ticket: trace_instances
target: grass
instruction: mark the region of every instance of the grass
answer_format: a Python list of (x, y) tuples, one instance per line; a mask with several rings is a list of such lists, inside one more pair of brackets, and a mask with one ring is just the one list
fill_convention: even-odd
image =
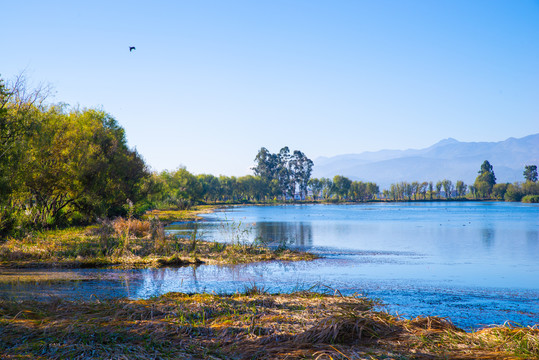
[(188, 210), (177, 210), (173, 209), (165, 210), (152, 210), (147, 212), (142, 218), (145, 220), (150, 220), (156, 217), (162, 222), (167, 223), (178, 221), (190, 221), (201, 220), (200, 214), (209, 213), (213, 211), (217, 207), (212, 205), (199, 205), (195, 206)]
[(290, 294), (268, 294), (262, 288), (246, 289), (244, 294), (227, 295), (170, 293), (150, 300), (117, 300), (74, 302), (58, 299), (45, 302), (0, 300), (0, 353), (6, 358), (61, 359), (65, 358), (190, 359), (496, 359), (539, 358), (539, 330), (508, 325), (467, 333), (457, 328), (445, 319), (431, 317), (408, 320), (387, 314), (374, 300), (359, 296), (344, 297), (303, 291)]
[(119, 218), (113, 221), (102, 221), (99, 225), (34, 233), (22, 239), (11, 238), (0, 244), (0, 267), (24, 268), (55, 267), (82, 268), (111, 266), (129, 268), (171, 266), (181, 266), (193, 264), (234, 264), (274, 260), (291, 261), (315, 259), (316, 255), (282, 248), (273, 250), (260, 244), (238, 243), (231, 244), (203, 241), (195, 233), (189, 238), (181, 238), (173, 236), (165, 236), (163, 222), (157, 216), (163, 216), (169, 222), (173, 215), (183, 219), (192, 219), (202, 211), (209, 211), (209, 208), (203, 208), (193, 211), (151, 212), (143, 220)]

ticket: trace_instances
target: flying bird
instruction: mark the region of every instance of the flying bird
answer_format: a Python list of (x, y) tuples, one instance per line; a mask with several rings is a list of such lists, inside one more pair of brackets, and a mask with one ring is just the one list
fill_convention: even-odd
[(137, 49), (133, 46), (130, 46), (129, 49), (130, 52), (134, 50), (135, 50)]

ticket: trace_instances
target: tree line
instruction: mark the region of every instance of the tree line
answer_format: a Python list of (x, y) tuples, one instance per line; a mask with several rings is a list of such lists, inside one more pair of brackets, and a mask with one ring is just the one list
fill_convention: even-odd
[(455, 183), (446, 179), (436, 182), (399, 182), (382, 191), (376, 183), (355, 181), (339, 174), (330, 178), (312, 178), (313, 161), (299, 150), (292, 151), (286, 146), (274, 154), (262, 146), (254, 158), (253, 174), (240, 177), (204, 174), (194, 175), (182, 166), (173, 171), (151, 172), (137, 151), (128, 147), (124, 130), (112, 116), (102, 110), (71, 108), (64, 104), (45, 104), (49, 92), (47, 88), (29, 89), (24, 78), (20, 76), (8, 84), (0, 78), (0, 235), (33, 229), (91, 223), (98, 219), (142, 212), (151, 208), (187, 208), (198, 203), (257, 203), (301, 201), (343, 201), (356, 202), (378, 200), (400, 201), (446, 199), (494, 199), (510, 201), (539, 201), (539, 186), (536, 165), (527, 165), (524, 170), (524, 182), (510, 183), (497, 183), (493, 167), (488, 161), (483, 161), (474, 184), (466, 185), (461, 179)]

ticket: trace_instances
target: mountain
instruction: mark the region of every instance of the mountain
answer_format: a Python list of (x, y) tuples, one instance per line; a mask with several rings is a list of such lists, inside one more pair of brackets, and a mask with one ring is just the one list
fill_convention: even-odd
[(523, 171), (525, 165), (539, 165), (539, 134), (534, 134), (519, 139), (513, 138), (498, 142), (461, 142), (452, 138), (445, 139), (425, 149), (391, 150), (385, 150), (355, 154), (340, 155), (332, 157), (321, 157), (314, 160), (313, 177), (327, 177), (331, 178), (336, 175), (342, 175), (354, 180), (369, 181), (376, 182), (382, 189), (388, 188), (391, 183), (403, 181), (436, 181), (444, 179), (448, 179), (453, 181), (462, 180), (467, 184), (473, 184), (481, 165), (484, 160), (488, 160), (493, 167), (498, 183), (507, 182), (523, 181)]

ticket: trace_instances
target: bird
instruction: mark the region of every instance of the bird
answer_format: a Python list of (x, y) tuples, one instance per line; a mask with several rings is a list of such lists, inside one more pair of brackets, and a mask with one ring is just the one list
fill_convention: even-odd
[(130, 52), (134, 50), (135, 50), (137, 49), (133, 46), (130, 46), (129, 49)]

